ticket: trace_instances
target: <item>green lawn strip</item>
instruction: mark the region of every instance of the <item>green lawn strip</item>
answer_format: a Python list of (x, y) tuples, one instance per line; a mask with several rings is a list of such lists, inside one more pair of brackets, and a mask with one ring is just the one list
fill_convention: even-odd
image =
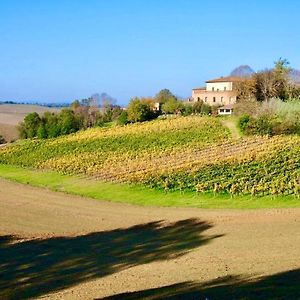
[(283, 196), (273, 197), (269, 196), (261, 197), (241, 196), (231, 197), (227, 195), (199, 194), (192, 192), (184, 192), (186, 193), (174, 192), (165, 193), (162, 191), (149, 189), (144, 187), (124, 184), (103, 183), (93, 179), (78, 176), (64, 175), (51, 171), (42, 171), (0, 164), (0, 177), (21, 183), (39, 187), (47, 188), (54, 191), (58, 191), (92, 198), (102, 200), (127, 203), (147, 206), (188, 207), (228, 209), (236, 208), (241, 209), (268, 208), (277, 208), (300, 207), (300, 200), (293, 196)]

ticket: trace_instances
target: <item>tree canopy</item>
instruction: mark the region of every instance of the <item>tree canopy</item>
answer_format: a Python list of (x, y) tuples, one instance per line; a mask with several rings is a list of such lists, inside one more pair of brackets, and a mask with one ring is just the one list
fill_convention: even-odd
[(155, 96), (155, 100), (160, 103), (163, 104), (170, 100), (177, 100), (177, 97), (168, 89), (163, 89)]
[(254, 74), (249, 78), (245, 79), (235, 85), (238, 91), (238, 98), (241, 100), (248, 100), (254, 98), (258, 101), (263, 101), (268, 100), (272, 98), (279, 98), (285, 101), (290, 98), (297, 97), (299, 94), (299, 90), (289, 79), (289, 71), (290, 73), (289, 62), (285, 59), (280, 58), (274, 62), (274, 68), (270, 69), (266, 69), (258, 72)]
[(142, 102), (139, 98), (136, 97), (131, 100), (128, 106), (127, 111), (128, 117), (128, 121), (133, 122), (142, 122), (150, 119), (151, 117), (151, 110), (150, 106), (146, 103)]

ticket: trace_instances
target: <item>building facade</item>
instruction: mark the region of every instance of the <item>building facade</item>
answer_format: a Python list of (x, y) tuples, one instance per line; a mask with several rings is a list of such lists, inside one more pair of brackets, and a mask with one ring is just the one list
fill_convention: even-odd
[(232, 115), (233, 113), (234, 105), (232, 104), (228, 104), (230, 105), (226, 105), (218, 108), (218, 115), (224, 116), (225, 115)]
[(237, 100), (236, 83), (242, 80), (238, 77), (222, 77), (215, 79), (206, 81), (206, 87), (200, 88), (196, 88), (192, 90), (192, 99), (191, 97), (192, 102), (196, 102), (201, 100), (205, 103), (211, 106), (230, 105), (235, 104)]

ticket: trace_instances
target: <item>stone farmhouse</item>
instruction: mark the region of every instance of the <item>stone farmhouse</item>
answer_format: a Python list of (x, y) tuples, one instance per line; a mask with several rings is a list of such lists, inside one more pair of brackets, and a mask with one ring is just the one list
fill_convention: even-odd
[(237, 93), (235, 87), (237, 82), (242, 81), (241, 77), (236, 77), (231, 76), (227, 77), (222, 77), (215, 79), (206, 81), (206, 87), (200, 88), (196, 88), (192, 90), (192, 96), (189, 102), (196, 102), (201, 100), (205, 103), (211, 106), (219, 106), (232, 105), (236, 103), (237, 99)]

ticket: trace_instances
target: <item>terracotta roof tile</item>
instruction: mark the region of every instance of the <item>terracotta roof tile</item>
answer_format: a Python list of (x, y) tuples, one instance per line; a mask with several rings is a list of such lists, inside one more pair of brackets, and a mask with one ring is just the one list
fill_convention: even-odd
[(236, 82), (241, 81), (245, 78), (240, 77), (228, 76), (226, 77), (222, 77), (206, 81), (206, 83), (222, 82)]

